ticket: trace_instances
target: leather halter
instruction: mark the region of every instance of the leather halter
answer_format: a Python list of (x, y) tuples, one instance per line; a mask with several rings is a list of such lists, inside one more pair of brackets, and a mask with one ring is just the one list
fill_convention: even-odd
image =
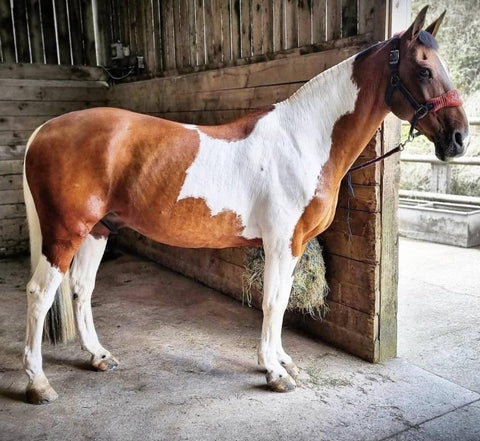
[(411, 125), (410, 134), (412, 134), (419, 120), (428, 115), (428, 113), (433, 113), (445, 107), (454, 107), (461, 106), (462, 102), (458, 90), (453, 89), (445, 93), (438, 97), (427, 100), (424, 104), (420, 104), (410, 92), (401, 80), (399, 73), (400, 51), (400, 37), (396, 36), (392, 38), (393, 48), (389, 54), (389, 64), (391, 73), (390, 82), (386, 92), (385, 99), (387, 106), (391, 108), (390, 104), (393, 93), (398, 90), (403, 94), (415, 111), (412, 119), (410, 122)]
[(426, 116), (430, 113), (434, 113), (445, 107), (457, 107), (463, 105), (458, 90), (453, 89), (439, 96), (426, 101), (424, 104), (420, 104), (410, 92), (402, 81), (399, 75), (400, 49), (400, 37), (396, 36), (392, 38), (393, 48), (389, 53), (389, 64), (391, 73), (390, 82), (386, 90), (385, 101), (388, 107), (392, 109), (390, 104), (393, 93), (398, 89), (408, 101), (414, 109), (414, 116), (410, 122), (411, 126), (407, 139), (388, 152), (354, 167), (350, 168), (349, 173), (353, 171), (360, 170), (388, 157), (397, 152), (402, 151), (405, 145), (421, 133), (415, 131), (418, 121)]

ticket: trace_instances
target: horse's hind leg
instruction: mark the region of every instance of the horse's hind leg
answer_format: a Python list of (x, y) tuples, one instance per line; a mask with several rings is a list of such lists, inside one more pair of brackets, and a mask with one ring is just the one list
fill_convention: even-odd
[(35, 404), (42, 404), (54, 401), (59, 396), (50, 385), (43, 371), (41, 348), (43, 329), (46, 314), (52, 305), (56, 291), (60, 284), (64, 275), (59, 269), (51, 265), (42, 254), (33, 275), (27, 286), (27, 319), (26, 342), (24, 357), (24, 365), (29, 381), (26, 392), (28, 402)]
[(290, 246), (280, 243), (264, 241), (265, 257), (264, 286), (264, 295), (262, 307), (264, 315), (262, 329), (261, 342), (259, 350), (259, 361), (267, 369), (267, 383), (273, 391), (283, 392), (293, 390), (296, 385), (293, 378), (299, 371), (283, 349), (281, 335), (284, 312), (287, 306), (293, 280), (293, 271), (299, 258), (292, 257)]
[(91, 298), (95, 283), (96, 274), (104, 252), (107, 240), (107, 237), (95, 237), (89, 234), (74, 257), (70, 273), (71, 288), (73, 293), (73, 300), (76, 323), (80, 336), (82, 348), (88, 351), (92, 355), (91, 360), (92, 365), (97, 369), (103, 371), (116, 368), (119, 362), (100, 344), (94, 325), (91, 307)]

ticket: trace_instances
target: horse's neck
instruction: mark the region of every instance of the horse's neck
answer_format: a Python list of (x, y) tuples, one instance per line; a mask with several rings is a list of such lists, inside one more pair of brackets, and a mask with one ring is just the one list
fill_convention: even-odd
[[(359, 67), (352, 57), (313, 78), (288, 99), (278, 105), (281, 123), (298, 145), (304, 155), (309, 158), (315, 158), (317, 163), (321, 168), (334, 155), (337, 159), (335, 166), (341, 170), (342, 177), (359, 155), (385, 117), (389, 110), (379, 104), (381, 102), (375, 94), (381, 93), (383, 86), (377, 79), (367, 79), (357, 80), (358, 74), (353, 71)], [(365, 72), (361, 72), (360, 76), (368, 77)]]

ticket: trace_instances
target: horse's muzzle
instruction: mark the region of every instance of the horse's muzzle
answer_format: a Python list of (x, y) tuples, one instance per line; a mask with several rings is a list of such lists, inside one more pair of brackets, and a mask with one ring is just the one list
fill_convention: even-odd
[(449, 160), (464, 154), (470, 142), (469, 130), (468, 129), (464, 131), (456, 130), (446, 134), (440, 138), (439, 138), (434, 141), (435, 147), (435, 153), (438, 159), (442, 161), (449, 161)]

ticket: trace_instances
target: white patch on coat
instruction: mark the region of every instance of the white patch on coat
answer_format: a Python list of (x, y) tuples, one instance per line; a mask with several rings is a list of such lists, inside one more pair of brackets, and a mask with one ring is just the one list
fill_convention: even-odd
[(185, 180), (177, 200), (188, 198), (202, 198), (210, 209), (212, 217), (229, 209), (240, 217), (243, 227), (242, 236), (249, 239), (280, 235), (292, 237), (296, 223), (315, 194), (322, 168), (329, 158), (331, 143), (331, 134), (335, 123), (341, 116), (353, 112), (359, 89), (352, 79), (353, 57), (320, 74), (306, 84), (288, 99), (276, 105), (272, 111), (260, 118), (251, 134), (244, 139), (232, 141), (211, 138), (196, 127), (200, 140), (199, 153), (187, 171)]

